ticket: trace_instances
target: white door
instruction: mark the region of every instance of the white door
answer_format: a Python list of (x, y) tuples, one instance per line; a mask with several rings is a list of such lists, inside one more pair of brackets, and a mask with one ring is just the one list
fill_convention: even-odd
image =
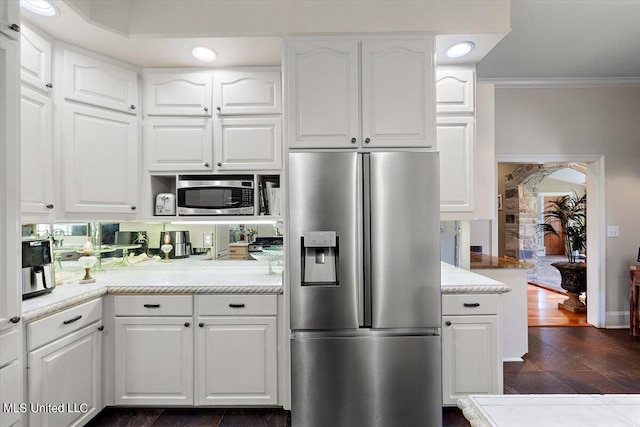
[(64, 116), (63, 129), (63, 163), (65, 208), (66, 212), (89, 213), (126, 214), (135, 215), (137, 207), (139, 163), (138, 130), (138, 121), (134, 116), (71, 104), (65, 104), (63, 112)]
[(0, 331), (16, 326), (11, 320), (19, 321), (21, 310), (21, 303), (19, 287), (20, 280), (20, 256), (16, 250), (19, 246), (19, 236), (16, 230), (20, 220), (19, 204), (20, 200), (20, 188), (15, 184), (19, 174), (20, 142), (20, 114), (19, 52), (17, 43), (0, 34), (0, 199), (2, 203), (0, 210), (0, 253), (4, 254), (0, 258)]
[(198, 332), (196, 345), (197, 349), (197, 403), (203, 405), (277, 405), (277, 327), (276, 316), (270, 317), (237, 317), (199, 318)]
[(21, 31), (21, 78), (23, 82), (29, 84), (38, 90), (45, 93), (50, 93), (52, 86), (51, 68), (52, 60), (51, 54), (52, 50), (51, 42), (24, 25)]
[(21, 105), (20, 109), (21, 117), (21, 209), (23, 216), (41, 218), (55, 217), (53, 187), (53, 154), (52, 101), (49, 96), (31, 89), (23, 85), (21, 91)]
[(240, 115), (263, 114), (278, 114), (282, 113), (281, 98), (281, 76), (279, 71), (216, 71), (214, 75), (214, 95), (217, 115)]
[(146, 317), (140, 318), (116, 317), (115, 322), (115, 405), (193, 405), (193, 330), (191, 317), (156, 318)]
[(238, 170), (280, 170), (282, 166), (282, 141), (281, 118), (229, 118), (224, 117), (215, 121), (214, 156), (217, 171)]
[(458, 398), (471, 394), (502, 394), (502, 378), (500, 366), (502, 362), (499, 335), (499, 318), (495, 316), (443, 316), (442, 336), (443, 354), (443, 404), (455, 405)]
[(185, 118), (179, 119), (168, 118), (164, 119), (147, 119), (145, 124), (144, 141), (144, 149), (148, 171), (211, 171), (213, 167), (212, 153), (213, 149), (213, 132), (210, 118)]
[(440, 154), (440, 212), (470, 212), (474, 211), (475, 171), (475, 142), (474, 117), (439, 117), (437, 123), (437, 147)]
[(186, 116), (211, 116), (213, 79), (211, 72), (183, 73), (175, 73), (147, 72), (145, 76), (145, 114), (151, 116), (161, 115)]
[(418, 40), (363, 40), (362, 45), (362, 135), (364, 147), (433, 147), (435, 143), (435, 120), (434, 53), (433, 40), (429, 38)]
[(475, 73), (473, 69), (455, 69), (444, 67), (438, 67), (436, 74), (436, 93), (437, 113), (473, 113), (475, 108), (474, 98), (475, 92)]
[(22, 361), (16, 358), (12, 363), (0, 368), (0, 393), (3, 405), (13, 405), (12, 410), (3, 410), (0, 419), (0, 427), (16, 427), (22, 425), (20, 422), (22, 417), (20, 409), (18, 405), (24, 404), (24, 400), (22, 396), (22, 387), (24, 371)]
[(2, 0), (4, 1), (0, 1), (0, 34), (4, 34), (13, 39), (18, 39), (20, 34), (20, 25), (21, 21), (20, 14), (19, 1)]
[(61, 405), (62, 412), (34, 411), (29, 413), (29, 427), (45, 426), (52, 427), (82, 426), (102, 409), (102, 336), (99, 328), (102, 323), (98, 322), (29, 353), (29, 388), (29, 403), (40, 404)]
[(359, 124), (359, 91), (358, 46), (357, 40), (330, 40), (308, 41), (293, 40), (287, 43), (288, 107), (288, 140), (290, 148), (313, 148), (356, 147), (360, 139)]
[(88, 104), (111, 109), (131, 114), (137, 114), (139, 109), (138, 100), (138, 75), (135, 71), (67, 50), (65, 50), (63, 75), (64, 79), (64, 98)]

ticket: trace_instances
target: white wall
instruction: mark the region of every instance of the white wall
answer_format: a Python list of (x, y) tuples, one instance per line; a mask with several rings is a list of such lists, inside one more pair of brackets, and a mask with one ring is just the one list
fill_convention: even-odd
[(606, 298), (607, 326), (623, 326), (623, 314), (628, 311), (629, 277), (629, 265), (635, 264), (640, 240), (640, 221), (638, 215), (640, 209), (640, 87), (623, 88), (612, 87), (608, 88), (497, 88), (495, 94), (496, 142), (495, 148), (496, 156), (535, 155), (605, 155), (605, 204), (604, 215), (606, 224), (620, 226), (620, 237), (606, 239)]

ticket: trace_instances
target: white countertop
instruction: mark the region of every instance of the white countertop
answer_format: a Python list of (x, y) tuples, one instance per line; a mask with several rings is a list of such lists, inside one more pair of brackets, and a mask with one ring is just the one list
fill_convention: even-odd
[(458, 405), (467, 420), (475, 427), (599, 427), (603, 426), (612, 427), (636, 427), (640, 425), (640, 395), (596, 395), (565, 394), (561, 395), (480, 395), (464, 397), (458, 400)]
[[(267, 263), (255, 261), (213, 261), (201, 256), (194, 256), (187, 259), (165, 261), (150, 260), (125, 267), (114, 267), (105, 262), (105, 271), (91, 273), (96, 282), (88, 284), (76, 283), (83, 276), (83, 270), (71, 263), (65, 262), (65, 270), (56, 273), (57, 280), (63, 277), (71, 283), (59, 285), (51, 293), (22, 301), (22, 316), (24, 321), (32, 320), (107, 294), (278, 294), (282, 292), (283, 284), (282, 267), (274, 267), (275, 275), (266, 274), (268, 270)], [(502, 293), (511, 291), (510, 287), (490, 278), (443, 263), (441, 270), (442, 294), (483, 293)]]

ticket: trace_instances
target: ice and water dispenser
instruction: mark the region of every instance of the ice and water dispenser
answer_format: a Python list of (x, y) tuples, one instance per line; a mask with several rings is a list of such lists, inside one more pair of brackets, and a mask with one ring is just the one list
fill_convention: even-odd
[(327, 285), (337, 286), (339, 284), (338, 277), (338, 237), (335, 231), (314, 231), (304, 233), (301, 246), (302, 250), (302, 286)]

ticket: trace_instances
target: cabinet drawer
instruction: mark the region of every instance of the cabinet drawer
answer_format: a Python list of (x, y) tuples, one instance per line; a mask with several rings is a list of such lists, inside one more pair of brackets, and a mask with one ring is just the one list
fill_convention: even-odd
[(1, 367), (18, 358), (20, 349), (21, 348), (20, 343), (19, 327), (16, 326), (1, 334), (0, 335), (0, 367)]
[(229, 245), (229, 254), (238, 255), (247, 255), (248, 253), (248, 246), (239, 246)]
[(443, 295), (442, 300), (442, 315), (468, 315), (491, 314), (497, 314), (499, 306), (499, 294), (464, 294), (462, 295)]
[(277, 315), (277, 295), (200, 295), (196, 297), (196, 308), (198, 316), (237, 315)]
[(75, 307), (65, 310), (61, 312), (33, 322), (27, 325), (27, 347), (28, 351), (35, 349), (45, 344), (53, 341), (69, 333), (76, 331), (101, 319), (102, 317), (102, 299), (96, 299)]
[(114, 306), (115, 316), (191, 316), (193, 312), (192, 299), (191, 295), (181, 295), (175, 296), (137, 295), (135, 296), (115, 296), (114, 301)]

